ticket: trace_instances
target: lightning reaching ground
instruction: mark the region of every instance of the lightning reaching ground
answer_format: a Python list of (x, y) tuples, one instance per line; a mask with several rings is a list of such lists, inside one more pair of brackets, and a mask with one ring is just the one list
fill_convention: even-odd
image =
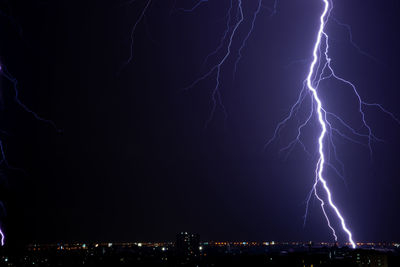
[[(307, 82), (307, 88), (312, 92), (313, 98), (317, 105), (316, 111), (318, 115), (318, 120), (321, 126), (322, 130), (318, 140), (319, 146), (319, 153), (320, 157), (316, 169), (316, 179), (313, 187), (315, 195), (321, 202), (321, 207), (325, 216), (329, 226), (332, 230), (336, 241), (337, 241), (337, 237), (334, 230), (330, 224), (330, 222), (324, 208), (325, 204), (323, 200), (318, 196), (317, 191), (317, 186), (320, 181), (327, 194), (328, 198), (329, 204), (334, 210), (338, 218), (340, 219), (343, 230), (347, 233), (349, 242), (350, 242), (353, 248), (355, 248), (355, 244), (352, 238), (352, 234), (351, 233), (346, 226), (345, 221), (340, 212), (333, 202), (331, 194), (326, 181), (323, 176), (324, 166), (325, 162), (324, 145), (324, 141), (327, 130), (327, 127), (325, 122), (326, 112), (323, 110), (321, 101), (318, 96), (317, 91), (313, 83), (313, 76), (318, 60), (319, 62), (318, 53), (322, 40), (322, 38), (324, 35), (327, 41), (328, 37), (324, 32), (325, 25), (327, 20), (329, 16), (330, 9), (329, 0), (324, 0), (325, 7), (323, 12), (320, 18), (320, 26), (315, 44), (313, 51), (313, 60), (310, 66), (309, 73), (306, 80)], [(327, 58), (327, 63), (329, 67), (330, 60), (331, 59)], [(327, 56), (327, 46), (325, 56)]]
[[(304, 224), (307, 217), (309, 202), (313, 194), (320, 202), (322, 212), (327, 222), (328, 227), (332, 232), (335, 241), (338, 241), (337, 233), (331, 222), (327, 209), (331, 209), (336, 217), (340, 222), (341, 230), (347, 235), (348, 243), (355, 249), (356, 244), (343, 216), (338, 207), (333, 201), (332, 192), (325, 177), (326, 166), (332, 168), (336, 174), (343, 178), (344, 167), (342, 162), (338, 158), (336, 152), (336, 147), (332, 139), (333, 133), (350, 141), (367, 146), (372, 158), (372, 141), (382, 141), (374, 135), (371, 128), (367, 122), (364, 110), (367, 107), (373, 107), (377, 108), (385, 114), (391, 117), (395, 122), (400, 123), (399, 119), (381, 105), (376, 103), (369, 103), (364, 101), (361, 97), (355, 85), (349, 81), (337, 75), (334, 70), (332, 64), (332, 60), (329, 56), (329, 37), (326, 31), (326, 26), (329, 21), (333, 5), (332, 0), (320, 0), (323, 5), (323, 10), (319, 18), (319, 26), (313, 48), (312, 53), (312, 60), (310, 64), (307, 76), (304, 82), (303, 87), (295, 103), (291, 108), (289, 114), (276, 127), (273, 137), (267, 142), (266, 147), (278, 137), (284, 125), (296, 115), (306, 97), (310, 97), (311, 107), (305, 120), (299, 124), (296, 137), (285, 147), (280, 150), (283, 151), (288, 150), (289, 154), (296, 144), (300, 144), (304, 150), (308, 153), (304, 145), (301, 140), (302, 129), (316, 116), (320, 128), (320, 132), (317, 140), (318, 146), (318, 158), (315, 169), (315, 180), (311, 191), (307, 198), (306, 211), (304, 218)], [(335, 79), (351, 89), (355, 96), (358, 102), (358, 110), (364, 131), (357, 131), (337, 115), (327, 110), (324, 106), (323, 102), (319, 96), (318, 91), (321, 82), (328, 79)], [(348, 30), (351, 44), (357, 49), (359, 53), (372, 58), (358, 47), (353, 41), (349, 25), (341, 24), (335, 19), (334, 21)], [(359, 141), (345, 133), (336, 126), (335, 123), (340, 125), (354, 136), (366, 139), (365, 144)], [(331, 150), (337, 163), (341, 166), (341, 172), (329, 162)], [(320, 187), (324, 193), (325, 197), (322, 197), (318, 192)]]
[[(316, 111), (318, 117), (318, 121), (321, 127), (321, 131), (318, 139), (319, 149), (319, 157), (315, 172), (316, 176), (313, 191), (316, 198), (320, 201), (322, 210), (328, 225), (332, 232), (336, 242), (338, 238), (325, 209), (326, 203), (318, 194), (317, 186), (321, 184), (327, 196), (329, 205), (334, 211), (341, 223), (342, 228), (348, 236), (348, 240), (352, 247), (355, 248), (355, 244), (352, 237), (352, 234), (346, 225), (344, 218), (332, 199), (332, 193), (324, 176), (324, 168), (326, 164), (326, 159), (324, 145), (327, 133), (329, 127), (330, 132), (337, 129), (332, 127), (327, 120), (327, 114), (332, 114), (326, 112), (318, 95), (317, 89), (321, 81), (333, 77), (351, 86), (358, 97), (364, 126), (368, 129), (368, 144), (371, 148), (371, 140), (376, 139), (365, 120), (365, 116), (361, 106), (365, 103), (361, 99), (354, 85), (347, 81), (335, 75), (331, 65), (331, 60), (328, 55), (328, 36), (325, 32), (325, 26), (328, 21), (332, 6), (330, 0), (323, 0), (324, 8), (320, 18), (320, 24), (313, 50), (313, 59), (302, 91), (296, 103), (292, 108), (289, 116), (278, 125), (274, 138), (281, 127), (284, 124), (289, 120), (299, 107), (308, 93), (312, 95), (312, 104), (309, 115), (305, 121), (299, 126), (297, 138), (282, 150), (293, 148), (296, 142), (301, 143), (305, 151), (306, 150), (300, 138), (302, 128), (306, 126)], [(206, 125), (210, 122), (212, 118), (218, 102), (226, 117), (226, 110), (222, 103), (220, 91), (220, 74), (222, 65), (231, 54), (232, 41), (238, 28), (244, 20), (242, 1), (238, 0), (237, 5), (238, 19), (228, 38), (229, 28), (231, 18), (230, 14), (232, 9), (232, 0), (228, 11), (227, 28), (223, 35), (221, 42), (217, 49), (211, 53), (216, 54), (227, 37), (228, 41), (226, 52), (222, 59), (215, 65), (204, 75), (192, 83), (188, 88), (191, 88), (215, 72), (216, 74), (216, 83), (212, 93), (212, 107), (209, 119), (207, 121)], [(239, 48), (237, 57), (234, 66), (234, 73), (236, 73), (238, 64), (242, 56), (242, 51), (254, 28), (255, 22), (262, 6), (262, 1), (260, 0), (251, 21), (251, 27)], [(191, 12), (204, 1), (199, 1), (197, 5), (193, 8), (185, 11)], [(325, 38), (325, 52), (321, 53), (323, 42)], [(325, 62), (322, 68), (321, 66), (323, 60), (319, 57), (324, 54)], [(275, 0), (272, 14), (276, 13), (276, 2)], [(336, 115), (332, 115), (343, 122), (345, 126), (351, 127), (346, 124)], [(326, 69), (330, 72), (327, 76), (325, 75)]]

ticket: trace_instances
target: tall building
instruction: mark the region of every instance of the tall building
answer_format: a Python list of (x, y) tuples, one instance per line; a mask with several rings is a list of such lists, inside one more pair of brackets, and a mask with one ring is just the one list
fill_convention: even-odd
[(200, 238), (199, 234), (195, 234), (186, 232), (182, 232), (176, 235), (176, 247), (178, 254), (188, 257), (195, 257), (199, 255), (200, 239)]

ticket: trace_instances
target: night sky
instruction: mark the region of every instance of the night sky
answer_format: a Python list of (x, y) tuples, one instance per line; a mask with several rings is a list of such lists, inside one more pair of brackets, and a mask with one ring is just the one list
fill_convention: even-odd
[[(308, 69), (322, 6), (319, 0), (279, 0), (276, 14), (271, 17), (265, 8), (261, 11), (234, 78), (233, 67), (241, 41), (247, 33), (258, 1), (244, 1), (245, 20), (233, 41), (232, 52), (221, 72), (221, 93), (228, 115), (227, 121), (219, 107), (206, 130), (204, 126), (210, 112), (210, 95), (215, 82), (215, 74), (187, 91), (183, 89), (209, 70), (223, 54), (213, 57), (204, 65), (204, 58), (217, 47), (224, 30), (229, 0), (207, 1), (192, 13), (173, 11), (174, 0), (153, 1), (144, 19), (138, 26), (134, 36), (134, 58), (130, 64), (122, 68), (129, 55), (131, 30), (146, 2), (141, 0), (131, 3), (110, 0), (2, 1), (0, 7), (0, 61), (18, 81), (21, 100), (39, 115), (54, 121), (64, 132), (60, 133), (50, 125), (35, 119), (14, 103), (12, 83), (1, 77), (1, 129), (7, 132), (1, 134), (9, 164), (19, 170), (2, 168), (0, 192), (8, 213), (2, 218), (9, 244), (24, 244), (30, 242), (89, 241), (156, 241), (173, 240), (178, 231), (192, 231), (200, 234), (202, 240), (300, 240), (333, 241), (317, 201), (311, 201), (309, 217), (303, 229), (305, 201), (314, 179), (313, 172), (317, 157), (315, 138), (319, 128), (315, 121), (304, 130), (304, 140), (312, 154), (308, 156), (298, 145), (289, 156), (279, 152), (296, 134), (295, 122), (283, 129), (281, 137), (265, 150), (264, 145), (273, 134), (276, 125), (286, 114), (297, 97)], [(339, 155), (345, 165), (346, 177), (345, 183), (331, 171), (326, 174), (335, 201), (343, 213), (356, 241), (399, 241), (400, 179), (399, 174), (400, 126), (375, 108), (366, 108), (367, 119), (382, 142), (373, 144), (372, 160), (368, 148), (335, 137)], [(399, 69), (400, 55), (400, 3), (396, 0), (334, 1), (333, 17), (351, 26), (354, 42), (374, 59), (360, 53), (350, 43), (347, 29), (331, 21), (327, 27), (331, 40), (331, 58), (337, 73), (355, 83), (365, 101), (380, 103), (400, 117)], [(355, 128), (362, 131), (354, 95), (348, 87), (329, 80), (321, 86), (321, 97), (328, 107), (342, 116)], [(176, 7), (191, 8), (196, 1), (177, 0)], [(266, 7), (274, 2), (265, 0)], [(339, 234), (341, 242), (346, 236)]]

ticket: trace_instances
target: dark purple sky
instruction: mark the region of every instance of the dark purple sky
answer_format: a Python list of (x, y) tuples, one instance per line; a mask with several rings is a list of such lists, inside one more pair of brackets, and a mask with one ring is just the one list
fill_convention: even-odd
[[(9, 9), (4, 2), (1, 7), (15, 18), (16, 25), (5, 17), (0, 17), (0, 59), (20, 82), (20, 94), (23, 101), (42, 116), (54, 120), (65, 132), (59, 135), (48, 125), (36, 121), (13, 104), (10, 84), (3, 78), (1, 84), (2, 100), (1, 121), (9, 135), (2, 135), (10, 164), (25, 170), (26, 174), (3, 169), (2, 199), (6, 204), (8, 214), (5, 220), (10, 242), (157, 240), (172, 240), (177, 232), (184, 230), (198, 232), (204, 240), (332, 240), (317, 202), (311, 205), (308, 223), (303, 229), (304, 202), (312, 185), (316, 156), (309, 157), (298, 146), (287, 159), (278, 152), (297, 132), (290, 126), (285, 128), (280, 139), (265, 151), (264, 145), (297, 96), (307, 71), (322, 5), (318, 0), (279, 1), (277, 14), (270, 18), (266, 10), (261, 12), (243, 54), (235, 80), (233, 80), (233, 66), (240, 41), (247, 33), (257, 1), (244, 1), (245, 20), (233, 42), (233, 53), (222, 69), (221, 94), (229, 116), (225, 125), (221, 110), (216, 111), (214, 119), (208, 128), (203, 128), (210, 111), (210, 94), (216, 80), (212, 76), (189, 91), (182, 90), (215, 63), (215, 58), (203, 67), (204, 58), (217, 46), (225, 27), (224, 17), (230, 1), (209, 0), (192, 14), (171, 11), (174, 0), (154, 1), (135, 34), (133, 62), (118, 73), (129, 54), (129, 35), (145, 1), (139, 0), (129, 5), (104, 0), (88, 1), (13, 1)], [(398, 154), (400, 147), (400, 126), (371, 107), (366, 113), (376, 135), (386, 141), (373, 144), (374, 155), (371, 161), (367, 148), (336, 138), (338, 153), (346, 167), (346, 187), (341, 179), (328, 172), (327, 178), (332, 187), (335, 201), (343, 212), (356, 241), (400, 241), (399, 219), (400, 193)], [(331, 55), (336, 72), (355, 83), (365, 101), (380, 103), (400, 117), (398, 81), (400, 6), (397, 0), (379, 1), (354, 0), (350, 1), (334, 1), (333, 17), (352, 26), (354, 43), (378, 60), (373, 60), (359, 53), (350, 43), (346, 29), (332, 22), (328, 26), (331, 42)], [(330, 81), (322, 86), (321, 93), (324, 103), (351, 122), (356, 129), (361, 129), (354, 98), (349, 89)], [(311, 152), (316, 150), (314, 139), (318, 129), (315, 122), (304, 133)], [(177, 1), (177, 7), (190, 7), (189, 1)], [(303, 58), (309, 61), (290, 64)]]

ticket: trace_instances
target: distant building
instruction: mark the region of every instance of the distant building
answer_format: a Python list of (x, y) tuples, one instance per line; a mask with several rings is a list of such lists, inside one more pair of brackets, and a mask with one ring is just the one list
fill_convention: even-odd
[(195, 234), (186, 232), (182, 232), (176, 235), (176, 249), (178, 254), (182, 256), (189, 257), (195, 257), (199, 255), (200, 239), (200, 238), (199, 234)]

